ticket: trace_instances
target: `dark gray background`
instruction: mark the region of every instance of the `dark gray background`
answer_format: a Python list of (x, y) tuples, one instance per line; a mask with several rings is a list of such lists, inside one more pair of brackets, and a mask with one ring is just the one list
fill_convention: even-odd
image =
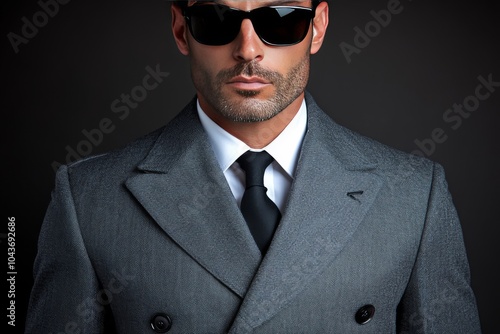
[[(500, 12), (498, 1), (459, 1), (402, 0), (403, 12), (392, 17), (392, 21), (348, 64), (339, 47), (340, 42), (353, 43), (355, 26), (362, 28), (373, 19), (369, 12), (388, 8), (385, 0), (362, 1), (330, 0), (331, 20), (324, 47), (313, 59), (309, 89), (321, 107), (339, 123), (391, 146), (410, 152), (416, 149), (415, 141), (429, 138), (433, 129), (442, 127), (449, 139), (437, 145), (429, 157), (444, 166), (452, 195), (461, 219), (484, 333), (498, 333), (499, 261), (498, 257), (499, 143), (498, 135), (500, 87), (454, 131), (443, 119), (445, 111), (474, 93), (480, 75), (487, 78), (490, 73), (496, 82), (500, 82), (499, 53)], [(31, 269), (36, 250), (36, 241), (54, 182), (53, 161), (64, 162), (67, 154), (66, 147), (77, 148), (78, 143), (86, 139), (81, 131), (95, 129), (103, 118), (109, 118), (115, 126), (113, 133), (105, 134), (101, 144), (93, 146), (91, 154), (103, 153), (167, 123), (194, 95), (186, 59), (178, 53), (171, 37), (169, 3), (158, 0), (123, 0), (89, 1), (73, 0), (59, 8), (59, 12), (25, 45), (19, 45), (19, 54), (14, 52), (7, 37), (8, 32), (20, 34), (24, 15), (30, 20), (40, 8), (36, 1), (2, 2), (2, 135), (2, 152), (7, 152), (2, 165), (5, 205), (1, 233), (6, 233), (7, 217), (15, 215), (17, 224), (17, 332), (21, 332), (32, 279)], [(170, 76), (122, 121), (110, 108), (113, 101), (142, 83), (147, 67), (157, 65)]]

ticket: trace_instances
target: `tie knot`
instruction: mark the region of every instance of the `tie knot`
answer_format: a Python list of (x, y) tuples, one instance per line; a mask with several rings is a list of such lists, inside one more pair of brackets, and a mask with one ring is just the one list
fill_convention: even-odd
[(253, 186), (263, 186), (263, 179), (265, 170), (274, 159), (271, 155), (265, 151), (257, 152), (248, 151), (239, 157), (237, 161), (241, 167), (245, 171), (246, 177), (246, 188)]

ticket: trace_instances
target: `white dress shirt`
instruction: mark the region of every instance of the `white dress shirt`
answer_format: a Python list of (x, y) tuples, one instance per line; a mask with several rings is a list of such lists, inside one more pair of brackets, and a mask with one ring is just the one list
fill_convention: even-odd
[(268, 189), (267, 194), (270, 199), (275, 203), (283, 214), (289, 192), (293, 179), (302, 143), (307, 127), (307, 113), (305, 101), (303, 99), (300, 109), (292, 120), (282, 132), (268, 145), (260, 150), (252, 149), (243, 142), (229, 133), (209, 118), (202, 109), (198, 101), (197, 106), (198, 114), (203, 127), (208, 135), (209, 139), (214, 151), (218, 162), (226, 178), (239, 207), (245, 188), (245, 173), (236, 161), (242, 154), (249, 150), (257, 152), (265, 150), (276, 160), (270, 164), (265, 171), (264, 178), (264, 185)]

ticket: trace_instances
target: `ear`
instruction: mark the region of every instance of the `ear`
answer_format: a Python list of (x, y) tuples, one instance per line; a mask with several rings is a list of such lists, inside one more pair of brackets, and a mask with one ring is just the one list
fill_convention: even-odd
[(329, 21), (329, 9), (327, 1), (322, 1), (317, 7), (315, 16), (313, 20), (313, 36), (311, 45), (310, 49), (310, 53), (313, 54), (317, 53), (320, 49), (323, 43)]
[(174, 4), (171, 5), (172, 26), (172, 30), (175, 41), (180, 52), (184, 55), (189, 55), (189, 45), (187, 40), (188, 28), (183, 15), (182, 16), (182, 11), (180, 7)]

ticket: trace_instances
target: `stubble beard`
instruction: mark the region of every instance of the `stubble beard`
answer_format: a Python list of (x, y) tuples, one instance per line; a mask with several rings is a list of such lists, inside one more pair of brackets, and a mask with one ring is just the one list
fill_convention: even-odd
[[(306, 87), (309, 75), (310, 65), (309, 53), (306, 53), (296, 66), (292, 67), (289, 72), (285, 75), (265, 69), (255, 61), (239, 64), (229, 69), (220, 71), (215, 78), (211, 77), (208, 72), (198, 68), (196, 74), (193, 70), (193, 79), (197, 88), (209, 104), (214, 110), (225, 118), (234, 122), (244, 122), (246, 123), (266, 121), (276, 116), (300, 96)], [(270, 82), (274, 87), (274, 92), (270, 98), (265, 99), (258, 96), (263, 92), (259, 90), (236, 90), (237, 98), (229, 97), (223, 90), (224, 85), (233, 78), (240, 75), (247, 76), (257, 76)]]

